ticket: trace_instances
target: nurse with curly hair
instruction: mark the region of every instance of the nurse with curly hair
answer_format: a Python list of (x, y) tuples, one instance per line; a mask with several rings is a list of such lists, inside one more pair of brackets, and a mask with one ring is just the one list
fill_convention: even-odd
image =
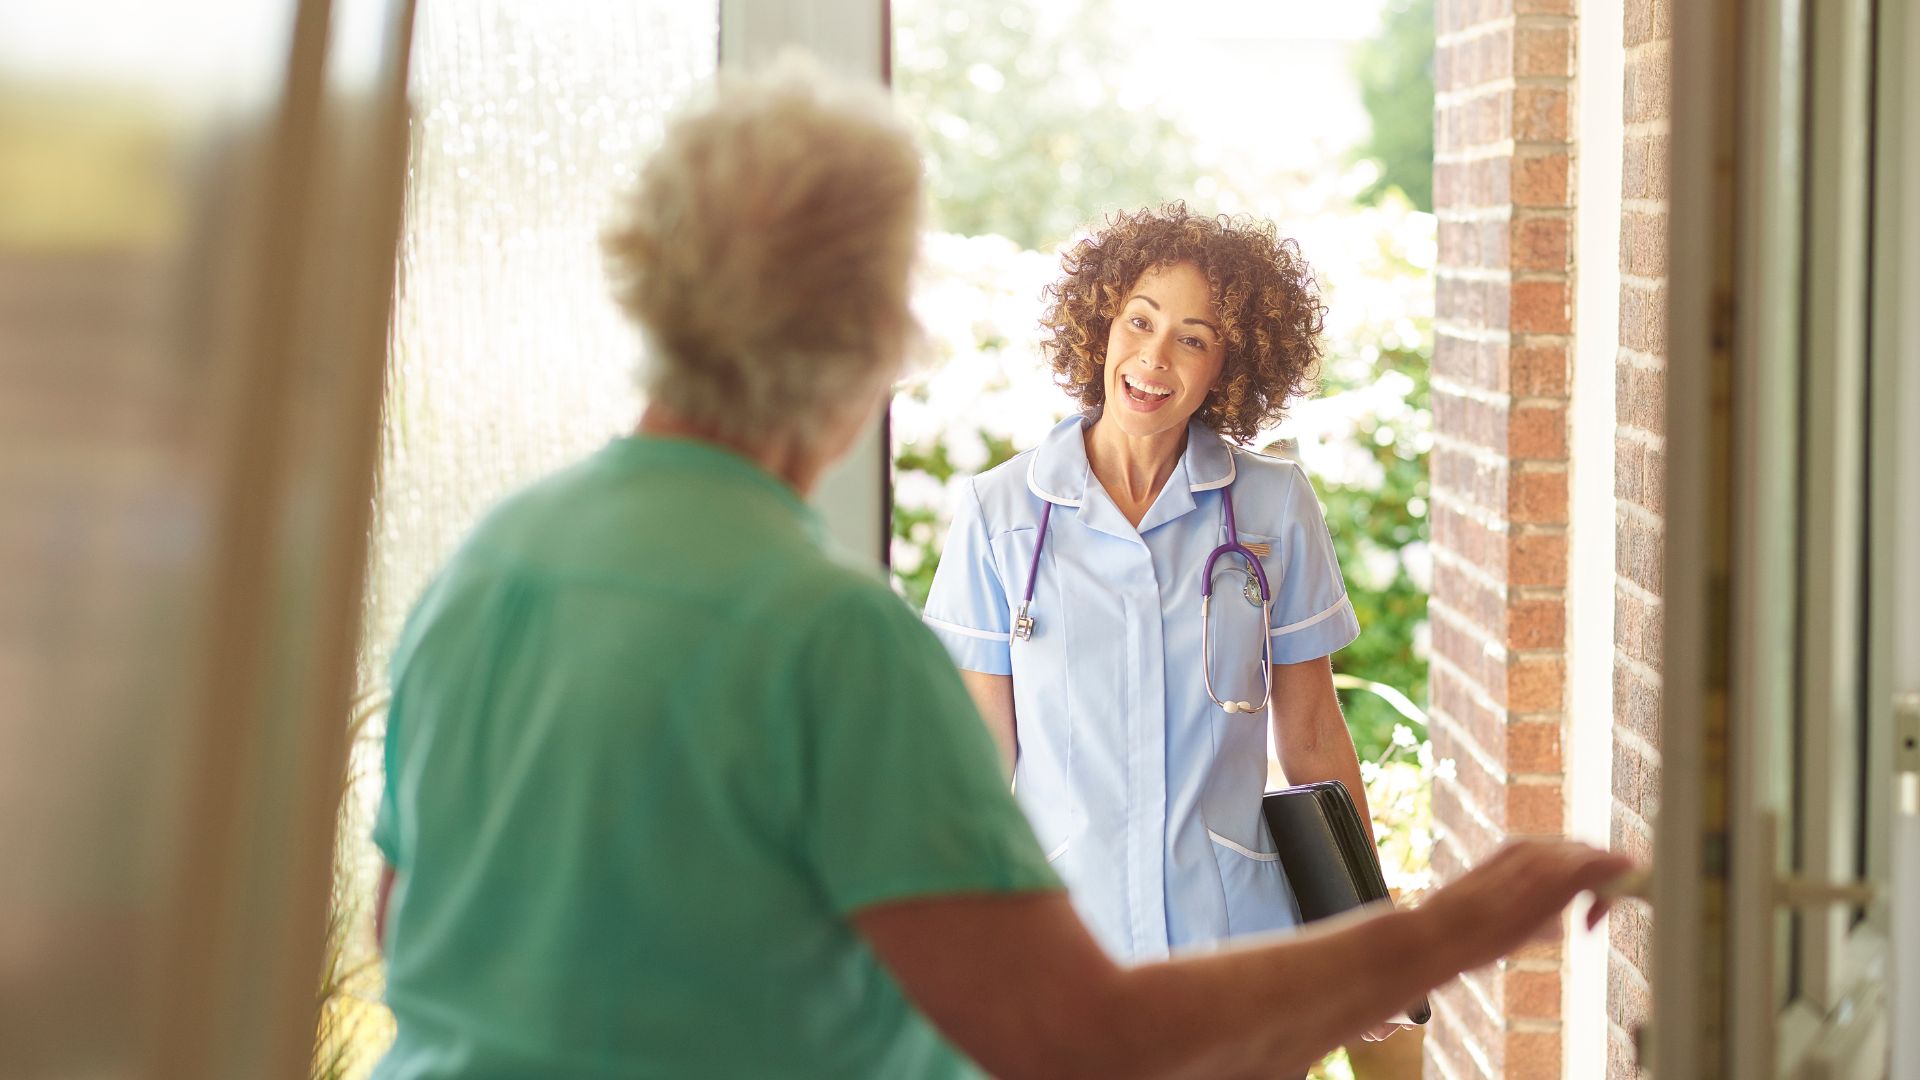
[(1081, 407), (1032, 449), (964, 485), (924, 617), (955, 659), (1015, 776), (1015, 789), (1048, 855), (1087, 922), (1114, 957), (1138, 962), (1296, 924), (1298, 911), (1260, 809), (1267, 773), (1268, 725), (1290, 783), (1340, 780), (1367, 814), (1355, 751), (1335, 694), (1329, 656), (1360, 632), (1314, 491), (1299, 465), (1244, 448), (1315, 382), (1325, 307), (1297, 246), (1264, 222), (1194, 215), (1180, 204), (1115, 216), (1063, 257), (1064, 277), (1049, 287), (1044, 349), (1058, 383)]

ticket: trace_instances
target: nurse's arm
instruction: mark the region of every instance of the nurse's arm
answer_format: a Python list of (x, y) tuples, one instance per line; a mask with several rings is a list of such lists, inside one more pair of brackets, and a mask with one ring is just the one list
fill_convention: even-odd
[(1354, 800), (1363, 821), (1372, 822), (1372, 818), (1351, 735), (1346, 724), (1333, 682), (1329, 657), (1272, 667), (1271, 713), (1276, 749), (1281, 767), (1290, 785), (1332, 780), (1341, 781)]
[[(1100, 949), (1062, 892), (954, 895), (887, 902), (855, 911), (853, 922), (908, 995), (947, 1037), (993, 1075), (1005, 1078), (1266, 1077), (1301, 1073), (1333, 1047), (1348, 1042), (1459, 972), (1492, 962), (1541, 933), (1558, 931), (1560, 911), (1581, 892), (1599, 888), (1628, 870), (1630, 861), (1570, 842), (1526, 841), (1497, 853), (1417, 909), (1358, 912), (1274, 941), (1140, 967), (1120, 968)], [(1596, 903), (1588, 924), (1605, 909)]]
[(999, 750), (1004, 768), (1008, 775), (1012, 774), (1017, 754), (1017, 735), (1012, 676), (989, 674), (962, 669), (960, 673), (962, 681), (973, 700)]

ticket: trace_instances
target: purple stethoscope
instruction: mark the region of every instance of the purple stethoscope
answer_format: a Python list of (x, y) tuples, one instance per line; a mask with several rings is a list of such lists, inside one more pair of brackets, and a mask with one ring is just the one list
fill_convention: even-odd
[[(1263, 626), (1271, 626), (1272, 594), (1264, 569), (1255, 553), (1239, 542), (1230, 487), (1222, 488), (1226, 542), (1214, 548), (1207, 558), (1203, 570), (1201, 600), (1203, 681), (1209, 698), (1228, 714), (1249, 714), (1267, 707), (1271, 697), (1272, 636), (1263, 634), (1263, 662), (1261, 666), (1263, 693), (1260, 702), (1222, 700), (1212, 688), (1209, 611), (1215, 563), (1225, 555), (1239, 555), (1247, 565), (1247, 578), (1243, 593), (1248, 601), (1262, 607)], [(1048, 531), (1052, 502), (1043, 500), (1044, 506), (1034, 553), (1030, 562), (1024, 597), (1014, 619), (1012, 637), (1023, 642), (1031, 639), (1036, 622), (1029, 612), (1035, 589), (1039, 562)]]

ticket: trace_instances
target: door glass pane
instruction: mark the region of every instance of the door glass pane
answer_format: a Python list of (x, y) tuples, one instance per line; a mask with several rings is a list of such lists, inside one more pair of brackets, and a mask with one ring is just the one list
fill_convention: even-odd
[[(382, 458), (359, 671), (368, 721), (354, 753), (354, 786), (345, 808), (342, 898), (352, 907), (338, 922), (362, 927), (378, 856), (365, 838), (380, 787), (380, 702), (389, 650), (409, 609), (433, 573), (485, 510), (505, 494), (631, 430), (641, 405), (631, 377), (640, 344), (611, 300), (598, 244), (618, 199), (633, 184), (668, 115), (714, 70), (718, 48), (718, 0), (600, 0), (558, 4), (535, 0), (424, 0), (418, 12), (412, 62), (411, 175), (399, 261)], [(352, 1029), (357, 1005), (378, 998), (377, 972), (335, 997), (338, 1024)], [(345, 944), (364, 949), (372, 935), (354, 928)], [(348, 1032), (346, 1038), (378, 1046), (379, 1036)]]

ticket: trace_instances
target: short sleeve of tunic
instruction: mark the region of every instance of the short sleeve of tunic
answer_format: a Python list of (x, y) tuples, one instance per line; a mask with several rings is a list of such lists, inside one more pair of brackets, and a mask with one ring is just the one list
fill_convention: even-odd
[(805, 722), (801, 844), (831, 907), (844, 914), (873, 904), (923, 895), (1050, 890), (1061, 887), (1014, 798), (989, 735), (949, 658), (907, 605), (879, 585), (851, 591), (828, 604), (799, 654)]
[(371, 831), (371, 839), (389, 866), (404, 870), (409, 857), (403, 841), (404, 830), (400, 819), (398, 789), (404, 768), (402, 727), (404, 723), (405, 705), (404, 673), (409, 660), (419, 645), (419, 638), (432, 621), (431, 616), (439, 597), (440, 578), (436, 577), (427, 586), (407, 617), (389, 662), (389, 698), (386, 711), (383, 745), (383, 780), (381, 797)]
[(952, 511), (952, 523), (926, 605), (924, 619), (960, 669), (1006, 676), (1012, 672), (1010, 649), (1011, 610), (1001, 566), (999, 567), (973, 480), (961, 486)]
[(1319, 501), (1305, 474), (1296, 467), (1291, 469), (1285, 497), (1283, 547), (1285, 562), (1281, 580), (1273, 583), (1275, 601), (1271, 630), (1275, 664), (1299, 663), (1329, 655), (1356, 639), (1359, 629)]

